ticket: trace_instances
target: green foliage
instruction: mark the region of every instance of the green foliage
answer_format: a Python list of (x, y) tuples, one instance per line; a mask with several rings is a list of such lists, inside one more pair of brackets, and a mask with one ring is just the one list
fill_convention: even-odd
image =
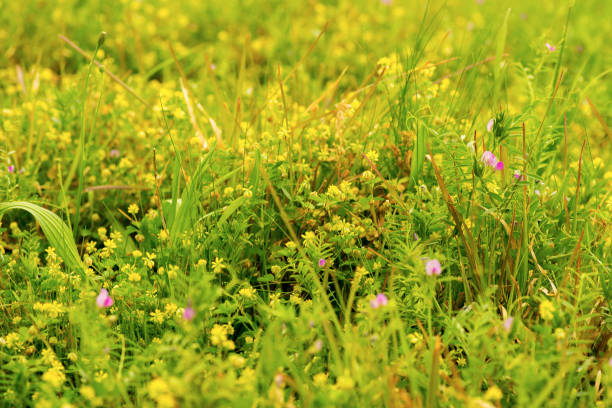
[[(611, 407), (612, 189), (610, 46), (612, 2), (431, 0), (426, 2), (344, 0), (332, 1), (171, 0), (101, 2), (23, 0), (0, 6), (0, 397), (0, 406), (289, 407), (363, 406), (456, 407)], [(62, 218), (32, 202), (60, 210)]]

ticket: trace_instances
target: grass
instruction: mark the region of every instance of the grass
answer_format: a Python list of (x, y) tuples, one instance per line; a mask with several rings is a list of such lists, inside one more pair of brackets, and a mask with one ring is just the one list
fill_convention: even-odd
[[(28, 0), (4, 4), (0, 16), (0, 220), (0, 406), (66, 407), (71, 406), (212, 406), (603, 407), (612, 405), (611, 297), (612, 211), (610, 44), (612, 4), (588, 0), (573, 2), (434, 0), (425, 3), (374, 1), (151, 1), (41, 3)], [(427, 268), (431, 259), (440, 261), (440, 275)]]

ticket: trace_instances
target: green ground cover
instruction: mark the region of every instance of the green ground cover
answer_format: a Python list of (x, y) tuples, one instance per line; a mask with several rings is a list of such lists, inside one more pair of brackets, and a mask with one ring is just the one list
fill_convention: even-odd
[(160, 407), (321, 407), (325, 406), (454, 407), (611, 407), (612, 353), (610, 302), (612, 295), (612, 81), (612, 2), (592, 0), (536, 2), (479, 0), (193, 1), (0, 1), (0, 406), (71, 407), (155, 406)]

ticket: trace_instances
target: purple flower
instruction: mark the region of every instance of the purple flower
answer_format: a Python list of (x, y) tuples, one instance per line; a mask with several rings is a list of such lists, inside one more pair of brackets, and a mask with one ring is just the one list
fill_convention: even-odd
[(492, 132), (495, 121), (494, 117), (493, 119), (492, 117), (488, 122), (486, 127), (488, 132)]
[(377, 309), (377, 308), (386, 306), (388, 303), (388, 299), (384, 293), (381, 293), (377, 295), (375, 299), (370, 300), (370, 305), (372, 309)]
[(109, 295), (107, 289), (103, 288), (100, 291), (99, 295), (97, 296), (96, 303), (99, 308), (107, 308), (113, 305), (114, 301), (113, 300)]
[(503, 162), (497, 160), (496, 156), (492, 152), (488, 151), (484, 151), (481, 157), (481, 161), (486, 165), (498, 171), (503, 169), (504, 167)]
[(491, 167), (495, 167), (497, 164), (497, 160), (495, 156), (492, 152), (488, 151), (484, 151), (481, 157), (481, 161), (486, 165), (490, 166)]
[(510, 332), (511, 328), (513, 324), (513, 317), (509, 317), (503, 321), (503, 327), (506, 332)]
[(436, 259), (432, 259), (427, 262), (425, 267), (427, 276), (431, 276), (440, 275), (441, 273), (441, 267), (440, 262)]
[(113, 149), (109, 152), (109, 156), (112, 158), (118, 158), (120, 155), (120, 153), (118, 149)]
[(326, 264), (326, 260), (324, 258), (320, 258), (322, 259), (319, 259), (318, 263), (319, 267), (324, 267)]
[(9, 165), (8, 168), (7, 168), (10, 173), (14, 173), (15, 171), (15, 166), (13, 165)]
[(556, 51), (556, 47), (555, 46), (550, 44), (551, 43), (546, 42), (545, 45), (549, 52), (554, 52)]
[(190, 321), (194, 318), (196, 313), (192, 306), (189, 303), (188, 306), (184, 309), (183, 314), (183, 318), (184, 320), (189, 322)]

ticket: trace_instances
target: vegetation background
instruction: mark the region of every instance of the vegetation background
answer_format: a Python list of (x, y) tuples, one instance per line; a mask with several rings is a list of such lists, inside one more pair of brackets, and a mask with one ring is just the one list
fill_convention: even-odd
[(612, 81), (612, 2), (596, 0), (534, 2), (525, 0), (169, 1), (0, 1), (0, 406), (70, 407), (85, 406), (205, 406), (576, 407), (611, 406), (612, 366), (611, 336), (612, 186)]

